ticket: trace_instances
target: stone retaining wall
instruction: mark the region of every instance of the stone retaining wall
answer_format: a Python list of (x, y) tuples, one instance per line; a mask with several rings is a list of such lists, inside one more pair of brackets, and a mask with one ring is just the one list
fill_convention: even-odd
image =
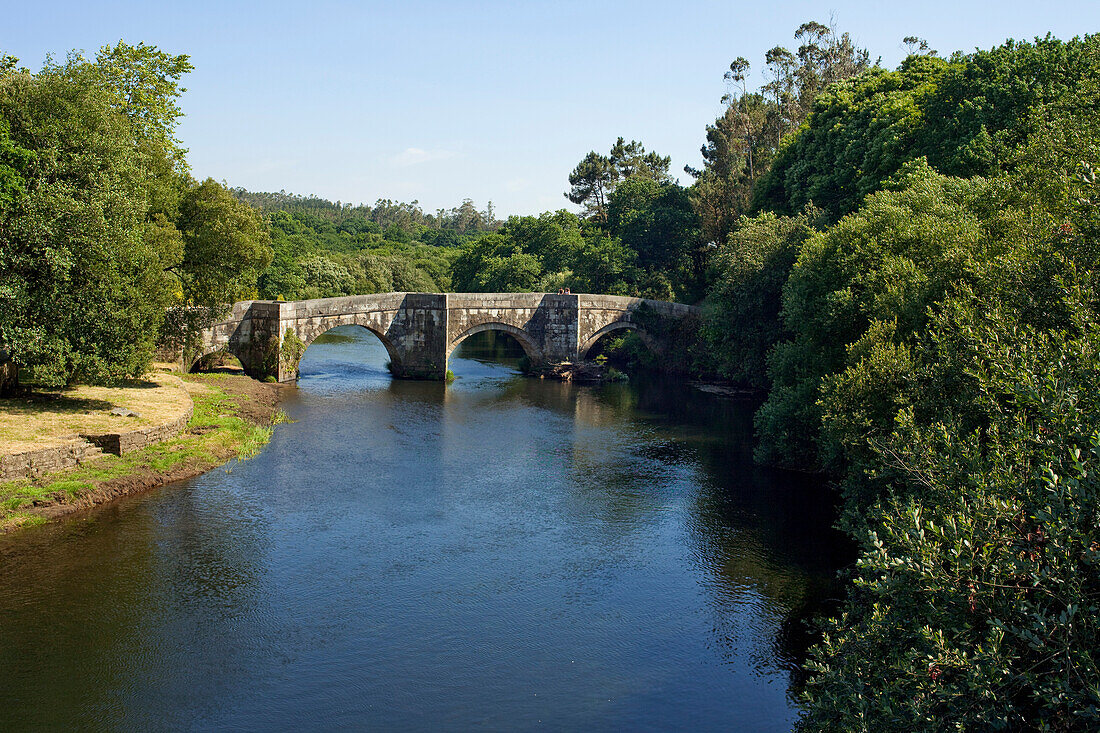
[(15, 454), (0, 455), (0, 481), (35, 476), (75, 466), (103, 455), (102, 449), (86, 440), (78, 440), (68, 444), (33, 450)]
[(193, 403), (183, 415), (168, 423), (157, 426), (152, 426), (122, 433), (111, 433), (100, 435), (85, 435), (81, 437), (105, 451), (117, 455), (122, 455), (174, 437), (184, 430), (193, 414)]

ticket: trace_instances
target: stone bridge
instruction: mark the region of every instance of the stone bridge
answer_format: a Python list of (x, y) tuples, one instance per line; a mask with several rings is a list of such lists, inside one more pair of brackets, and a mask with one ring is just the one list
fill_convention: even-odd
[(634, 330), (660, 359), (667, 354), (671, 337), (686, 318), (698, 312), (697, 308), (677, 303), (607, 295), (522, 293), (388, 293), (295, 301), (247, 301), (234, 304), (226, 319), (200, 331), (197, 345), (184, 357), (187, 366), (204, 356), (224, 349), (238, 358), (247, 372), (258, 377), (273, 376), (280, 381), (294, 381), (302, 353), (317, 336), (337, 326), (358, 325), (372, 331), (388, 350), (393, 375), (406, 378), (444, 379), (450, 354), (467, 337), (485, 330), (504, 331), (520, 343), (533, 367), (583, 360), (598, 340), (607, 333), (622, 329)]

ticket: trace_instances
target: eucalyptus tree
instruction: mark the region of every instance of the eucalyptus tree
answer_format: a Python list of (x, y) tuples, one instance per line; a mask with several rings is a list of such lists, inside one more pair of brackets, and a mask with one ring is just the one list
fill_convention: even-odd
[(796, 53), (778, 45), (765, 54), (765, 84), (755, 91), (747, 84), (752, 64), (743, 57), (735, 58), (723, 76), (730, 88), (722, 98), (725, 108), (722, 114), (706, 128), (706, 142), (701, 149), (703, 169), (685, 168), (696, 180), (692, 193), (704, 237), (715, 246), (725, 243), (739, 217), (751, 209), (755, 185), (769, 170), (786, 137), (797, 131), (813, 108), (817, 98), (829, 85), (854, 76), (871, 67), (869, 52), (855, 47), (848, 33), (839, 33), (835, 26), (811, 21), (801, 25), (795, 33), (795, 39), (801, 42)]

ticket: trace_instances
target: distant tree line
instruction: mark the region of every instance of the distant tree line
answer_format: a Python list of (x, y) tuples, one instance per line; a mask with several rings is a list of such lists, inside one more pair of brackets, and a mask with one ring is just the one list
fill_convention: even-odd
[(267, 220), (274, 251), (273, 261), (259, 276), (257, 285), (260, 296), (269, 299), (305, 299), (363, 293), (402, 291), (415, 292), (443, 292), (450, 289), (450, 266), (462, 242), (467, 241), (474, 233), (460, 233), (454, 228), (439, 229), (407, 220), (402, 223), (392, 220), (386, 225), (352, 211), (349, 206), (334, 216), (302, 210), (279, 209), (268, 215)]
[[(485, 210), (479, 211), (471, 199), (466, 199), (457, 207), (450, 209), (439, 209), (433, 213), (425, 213), (415, 200), (409, 203), (380, 199), (372, 206), (331, 201), (314, 196), (302, 196), (281, 191), (277, 193), (251, 192), (239, 187), (231, 190), (239, 199), (267, 214), (283, 211), (292, 214), (303, 213), (334, 222), (357, 220), (372, 222), (384, 230), (396, 227), (408, 233), (429, 229), (450, 233), (457, 237), (490, 231), (498, 226), (492, 201), (488, 202)], [(445, 239), (439, 243), (448, 246), (453, 245), (457, 240)]]
[(373, 206), (330, 201), (317, 197), (280, 193), (257, 193), (240, 188), (232, 189), (235, 197), (264, 213), (275, 254), (271, 263), (260, 275), (256, 286), (262, 299), (303, 299), (378, 292), (442, 292), (451, 290), (451, 265), (463, 245), (500, 227), (491, 201), (482, 212), (467, 198), (457, 207), (425, 214), (417, 202), (403, 203), (380, 198)]

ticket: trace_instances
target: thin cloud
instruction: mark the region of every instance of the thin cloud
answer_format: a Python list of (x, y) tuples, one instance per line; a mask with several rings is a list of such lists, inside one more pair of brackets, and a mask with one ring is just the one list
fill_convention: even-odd
[(390, 164), (396, 167), (408, 167), (436, 161), (448, 159), (454, 157), (456, 153), (444, 150), (427, 150), (413, 147), (409, 147), (401, 153), (391, 157), (389, 160)]

